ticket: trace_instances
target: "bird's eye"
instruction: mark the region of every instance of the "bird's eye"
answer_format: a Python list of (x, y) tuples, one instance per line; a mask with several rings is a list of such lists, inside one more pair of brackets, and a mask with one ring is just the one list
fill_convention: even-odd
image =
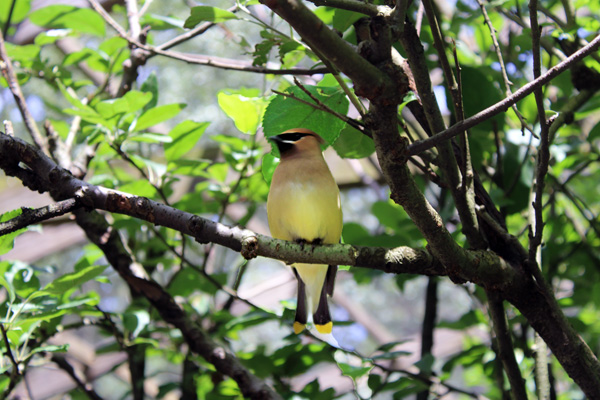
[(309, 136), (309, 135), (305, 133), (295, 132), (289, 132), (291, 133), (287, 133), (279, 135), (280, 139), (283, 141), (291, 143), (296, 142), (302, 138), (302, 137)]

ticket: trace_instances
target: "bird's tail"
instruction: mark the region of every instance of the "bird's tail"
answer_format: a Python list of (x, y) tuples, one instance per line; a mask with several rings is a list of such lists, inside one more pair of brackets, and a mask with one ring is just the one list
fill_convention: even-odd
[(333, 287), (337, 266), (330, 266), (315, 264), (294, 264), (294, 270), (298, 279), (298, 297), (296, 313), (294, 325), (294, 332), (298, 334), (303, 331), (307, 322), (307, 316), (310, 311), (313, 316), (313, 321), (318, 332), (326, 334), (332, 332), (332, 323), (327, 301), (327, 294), (333, 295)]

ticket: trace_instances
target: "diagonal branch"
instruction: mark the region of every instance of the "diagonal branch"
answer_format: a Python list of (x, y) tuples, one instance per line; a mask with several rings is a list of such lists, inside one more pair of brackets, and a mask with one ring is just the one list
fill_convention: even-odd
[(521, 100), (565, 71), (584, 58), (590, 55), (600, 47), (600, 34), (596, 38), (563, 61), (550, 69), (544, 74), (519, 89), (510, 96), (470, 117), (427, 139), (421, 140), (409, 145), (407, 150), (410, 155), (415, 155), (432, 148), (442, 142), (450, 139), (470, 128), (475, 126), (491, 118), (500, 113), (505, 111), (514, 104)]
[(66, 200), (65, 200), (36, 209), (22, 208), (22, 214), (8, 221), (0, 222), (0, 236), (2, 236), (34, 224), (63, 215), (83, 206), (78, 202), (76, 198), (71, 198)]
[(191, 64), (203, 65), (221, 69), (251, 72), (264, 74), (283, 75), (311, 75), (327, 73), (327, 68), (314, 68), (304, 69), (300, 68), (284, 69), (270, 68), (255, 66), (248, 62), (220, 57), (184, 53), (165, 50), (169, 47), (176, 44), (168, 44), (168, 46), (153, 46), (141, 43), (135, 38), (128, 34), (110, 15), (96, 0), (88, 0), (90, 4), (120, 36), (129, 42), (133, 46), (146, 52), (146, 58), (156, 55), (160, 55)]

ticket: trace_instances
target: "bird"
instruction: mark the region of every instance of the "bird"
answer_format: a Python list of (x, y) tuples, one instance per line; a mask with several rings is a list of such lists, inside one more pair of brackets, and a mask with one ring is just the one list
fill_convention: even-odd
[[(267, 201), (268, 222), (271, 234), (274, 238), (292, 241), (299, 244), (335, 244), (340, 242), (343, 222), (339, 189), (323, 156), (321, 146), (326, 143), (316, 132), (302, 128), (296, 128), (268, 138), (279, 149), (280, 161), (273, 174)], [(296, 334), (302, 333), (308, 322), (308, 312), (312, 313), (312, 321), (320, 334), (331, 334), (333, 325), (327, 302), (327, 295), (332, 296), (338, 266), (317, 264), (297, 263), (291, 265), (298, 282), (297, 304), (293, 329)]]

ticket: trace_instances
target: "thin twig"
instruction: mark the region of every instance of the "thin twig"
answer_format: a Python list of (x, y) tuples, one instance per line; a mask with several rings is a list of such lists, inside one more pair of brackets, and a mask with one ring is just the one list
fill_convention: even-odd
[(163, 50), (159, 47), (141, 43), (129, 35), (106, 11), (96, 0), (88, 0), (91, 5), (119, 35), (126, 40), (132, 45), (149, 53), (147, 57), (155, 55), (160, 55), (191, 64), (203, 65), (228, 70), (233, 70), (276, 75), (309, 75), (322, 74), (327, 72), (327, 68), (301, 69), (280, 69), (255, 66), (247, 62), (214, 56), (198, 55)]
[(126, 0), (125, 3), (126, 3), (127, 15), (129, 23), (129, 34), (134, 38), (139, 41), (141, 30), (139, 15), (137, 4), (137, 0)]
[[(530, 225), (529, 236), (529, 250), (528, 261), (525, 265), (530, 271), (546, 295), (551, 296), (553, 291), (545, 281), (541, 273), (541, 246), (544, 226), (543, 215), (543, 196), (546, 176), (549, 165), (549, 125), (545, 118), (544, 95), (541, 85), (534, 92), (537, 107), (541, 140), (537, 155), (537, 162), (535, 178), (535, 196), (529, 210)], [(547, 346), (536, 331), (536, 350), (535, 354), (536, 374), (536, 379), (538, 390), (538, 397), (543, 400), (548, 400), (550, 387), (547, 364)], [(538, 24), (537, 13), (538, 0), (530, 0), (529, 5), (530, 20), (532, 37), (533, 69), (534, 78), (538, 78), (541, 74), (541, 51), (540, 47), (541, 29)]]
[(81, 380), (78, 375), (74, 368), (66, 359), (64, 355), (54, 354), (53, 355), (50, 360), (55, 363), (58, 367), (67, 373), (75, 383), (80, 390), (90, 399), (95, 400), (103, 400), (94, 390), (92, 385)]
[(5, 79), (19, 109), (28, 132), (36, 145), (39, 148), (47, 155), (49, 154), (46, 143), (27, 105), (26, 100), (19, 83), (13, 66), (7, 52), (3, 35), (0, 33), (0, 69)]
[[(508, 98), (512, 93), (511, 87), (513, 84), (508, 77), (501, 49), (496, 35), (496, 31), (488, 15), (485, 5), (482, 0), (477, 0), (483, 15), (485, 22), (488, 27), (492, 41), (500, 67), (505, 89), (505, 94)], [(532, 130), (523, 116), (517, 108), (516, 103), (511, 106), (515, 114), (521, 123), (522, 129), (527, 129), (530, 133), (534, 134)]]
[(385, 372), (393, 372), (402, 374), (407, 376), (413, 379), (418, 380), (430, 386), (433, 385), (440, 385), (446, 387), (450, 392), (454, 392), (465, 395), (472, 398), (477, 399), (484, 399), (486, 398), (474, 392), (470, 392), (450, 384), (436, 377), (428, 376), (421, 373), (417, 373), (409, 371), (405, 369), (391, 368), (384, 365), (380, 363), (374, 362), (373, 365)]
[[(544, 180), (548, 170), (549, 156), (549, 128), (545, 117), (544, 98), (542, 87), (538, 86), (534, 91), (537, 108), (540, 127), (541, 142), (538, 150), (535, 183), (535, 197), (533, 206), (533, 210), (535, 214), (534, 225), (532, 225), (530, 233), (530, 239), (529, 260), (531, 264), (535, 263), (535, 256), (538, 246), (540, 246), (542, 240), (544, 223), (542, 213), (542, 199), (544, 188)], [(533, 69), (534, 77), (538, 79), (541, 74), (541, 65), (540, 42), (541, 30), (538, 24), (537, 15), (537, 0), (531, 0), (529, 4), (532, 33)], [(534, 268), (539, 269), (539, 265)]]
[[(138, 165), (126, 152), (122, 150), (120, 146), (115, 143), (111, 143), (110, 146), (123, 160), (127, 162), (135, 168), (142, 176), (156, 191), (165, 204), (170, 204), (168, 198), (165, 193), (162, 187), (155, 183), (142, 167), (138, 166)], [(150, 166), (147, 170), (151, 171)]]
[(6, 19), (5, 24), (3, 27), (2, 34), (4, 38), (8, 35), (8, 31), (10, 27), (11, 22), (14, 10), (17, 0), (12, 0), (7, 18)]
[(15, 358), (13, 353), (11, 347), (7, 334), (7, 332), (3, 323), (0, 323), (0, 327), (5, 347), (6, 345), (6, 349), (5, 353), (6, 355), (9, 359), (13, 367), (13, 372), (10, 374), (14, 376), (21, 375), (21, 373), (19, 369), (19, 365)]

